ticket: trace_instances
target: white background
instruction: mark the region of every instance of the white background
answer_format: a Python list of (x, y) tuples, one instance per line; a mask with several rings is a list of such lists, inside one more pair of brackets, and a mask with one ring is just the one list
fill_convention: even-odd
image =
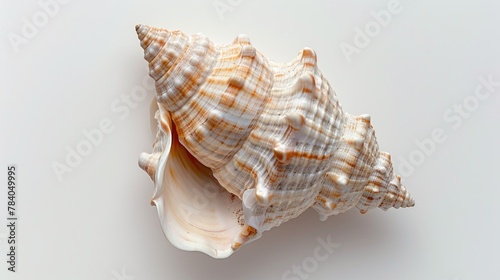
[[(498, 273), (499, 231), (499, 185), (500, 87), (496, 86), (487, 98), (480, 100), (473, 96), (481, 77), (500, 81), (499, 3), (495, 1), (420, 1), (400, 0), (401, 12), (392, 15), (391, 22), (370, 37), (370, 44), (348, 57), (341, 50), (341, 43), (355, 45), (356, 27), (362, 30), (374, 20), (372, 13), (385, 9), (390, 1), (277, 1), (224, 0), (188, 1), (68, 1), (48, 16), (37, 1), (2, 0), (0, 6), (0, 117), (0, 160), (2, 184), (0, 191), (0, 279), (279, 279), (296, 264), (306, 275), (288, 275), (290, 279), (438, 279), (494, 279)], [(149, 125), (149, 104), (155, 93), (148, 85), (146, 98), (128, 105), (122, 100), (143, 84), (147, 66), (134, 29), (136, 23), (182, 30), (188, 34), (203, 32), (216, 43), (229, 43), (240, 33), (246, 33), (256, 47), (270, 59), (281, 62), (289, 61), (306, 45), (317, 51), (319, 66), (334, 88), (345, 110), (353, 114), (370, 113), (381, 149), (391, 152), (396, 170), (403, 168), (403, 160), (409, 161), (414, 170), (403, 175), (403, 181), (416, 200), (415, 208), (384, 211), (378, 209), (363, 215), (354, 210), (321, 222), (312, 210), (289, 222), (264, 234), (262, 238), (243, 247), (228, 259), (215, 260), (201, 253), (179, 251), (163, 237), (155, 208), (149, 205), (153, 183), (137, 165), (139, 152), (150, 152), (153, 139)], [(18, 168), (18, 252), (17, 273), (8, 272), (6, 262), (6, 166), (15, 163)], [(75, 149), (85, 138), (82, 131), (96, 129), (103, 119), (109, 119), (114, 129), (75, 167), (59, 179), (53, 169), (54, 162), (65, 164), (68, 148)], [(320, 237), (341, 244), (325, 261), (312, 261)], [(435, 128), (441, 129), (447, 139), (424, 155), (415, 142), (431, 137)], [(23, 36), (24, 19), (40, 26), (20, 43), (11, 43), (13, 36)], [(470, 110), (461, 116), (452, 110), (464, 101)], [(215, 8), (224, 4), (231, 8), (223, 12)], [(128, 108), (128, 114), (113, 107)]]

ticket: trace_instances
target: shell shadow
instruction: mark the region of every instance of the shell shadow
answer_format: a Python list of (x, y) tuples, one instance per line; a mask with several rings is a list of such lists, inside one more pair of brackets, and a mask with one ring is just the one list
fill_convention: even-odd
[(330, 262), (336, 259), (346, 259), (341, 262), (355, 262), (360, 263), (373, 261), (382, 252), (398, 248), (389, 246), (394, 235), (402, 235), (407, 234), (401, 225), (391, 220), (390, 216), (379, 210), (373, 210), (374, 214), (369, 213), (362, 215), (354, 210), (338, 216), (332, 216), (325, 222), (319, 221), (318, 215), (314, 210), (310, 209), (298, 217), (268, 232), (264, 232), (262, 238), (244, 246), (227, 259), (218, 260), (198, 252), (186, 252), (177, 250), (175, 258), (171, 261), (171, 265), (184, 271), (185, 279), (205, 279), (209, 274), (212, 279), (261, 279), (264, 274), (266, 279), (282, 279), (283, 273), (291, 268), (295, 264), (299, 264), (306, 258), (313, 255), (313, 251), (318, 245), (317, 237), (325, 240), (329, 235), (332, 241), (340, 245), (337, 253), (334, 252), (335, 258), (330, 258)]

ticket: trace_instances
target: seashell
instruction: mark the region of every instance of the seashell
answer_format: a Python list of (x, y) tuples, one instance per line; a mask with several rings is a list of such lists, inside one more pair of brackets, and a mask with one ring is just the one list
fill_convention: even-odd
[(263, 232), (296, 217), (310, 207), (315, 209), (322, 220), (355, 207), (362, 213), (377, 207), (383, 209), (414, 206), (414, 201), (393, 171), (390, 154), (379, 150), (369, 115), (352, 116), (342, 110), (335, 92), (318, 69), (316, 53), (307, 47), (292, 61), (284, 64), (270, 61), (252, 46), (247, 36), (240, 35), (229, 45), (216, 45), (202, 34), (188, 36), (182, 32), (138, 25), (136, 30), (150, 69), (149, 75), (156, 81), (157, 109), (155, 116), (158, 128), (152, 154), (141, 153), (138, 165), (153, 178), (155, 189), (151, 204), (156, 205), (164, 233), (174, 246), (184, 250), (200, 251), (216, 258), (226, 258), (243, 245), (260, 237)]

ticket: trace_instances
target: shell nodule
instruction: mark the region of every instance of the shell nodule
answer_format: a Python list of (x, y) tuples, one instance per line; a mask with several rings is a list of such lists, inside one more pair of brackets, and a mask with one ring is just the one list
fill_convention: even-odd
[(184, 250), (200, 251), (216, 258), (226, 258), (243, 245), (260, 237), (262, 233), (297, 216), (310, 207), (316, 210), (322, 220), (355, 207), (362, 213), (374, 208), (388, 209), (414, 206), (414, 201), (401, 183), (401, 178), (394, 173), (389, 153), (379, 150), (369, 115), (353, 116), (343, 111), (335, 93), (318, 68), (316, 52), (305, 47), (292, 62), (283, 64), (270, 61), (252, 46), (246, 35), (239, 35), (230, 45), (215, 45), (207, 38), (200, 34), (189, 36), (181, 32), (137, 24), (136, 31), (157, 90), (155, 122), (158, 126), (152, 154), (141, 153), (138, 164), (154, 180), (155, 190), (151, 203), (157, 207), (164, 234), (177, 247)]

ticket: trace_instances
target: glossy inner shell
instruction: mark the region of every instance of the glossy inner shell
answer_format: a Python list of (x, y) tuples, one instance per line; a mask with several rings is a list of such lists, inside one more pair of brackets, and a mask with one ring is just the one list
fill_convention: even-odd
[(223, 258), (229, 256), (241, 245), (257, 237), (256, 231), (244, 223), (242, 203), (238, 197), (226, 191), (213, 176), (211, 170), (204, 166), (185, 149), (179, 142), (175, 127), (170, 118), (170, 113), (160, 106), (157, 115), (159, 131), (164, 142), (163, 152), (158, 162), (158, 169), (155, 175), (155, 192), (152, 202), (156, 205), (164, 233), (173, 244), (180, 249), (191, 251), (200, 251), (217, 258)]

